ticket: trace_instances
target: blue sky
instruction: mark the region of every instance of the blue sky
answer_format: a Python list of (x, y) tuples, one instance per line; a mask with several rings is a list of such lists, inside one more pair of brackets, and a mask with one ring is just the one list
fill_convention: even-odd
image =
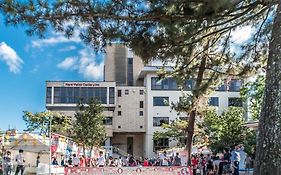
[(103, 55), (94, 53), (93, 49), (86, 46), (82, 43), (77, 33), (72, 39), (68, 40), (61, 34), (50, 31), (43, 40), (35, 36), (30, 38), (26, 35), (23, 27), (19, 27), (5, 26), (3, 21), (0, 15), (0, 102), (0, 129), (5, 130), (9, 128), (15, 128), (19, 130), (25, 129), (25, 124), (22, 119), (23, 111), (39, 112), (45, 110), (45, 80), (103, 80)]
[[(82, 81), (87, 80), (103, 80), (103, 60), (104, 56), (101, 54), (95, 54), (93, 50), (84, 44), (79, 38), (78, 32), (69, 40), (63, 36), (63, 34), (50, 31), (46, 34), (44, 39), (39, 39), (37, 36), (29, 37), (25, 34), (25, 28), (19, 27), (5, 26), (0, 14), (0, 103), (0, 129), (5, 130), (9, 128), (15, 128), (19, 130), (25, 129), (25, 124), (22, 119), (23, 111), (40, 112), (45, 110), (45, 81), (48, 80)], [(237, 43), (241, 44), (248, 40), (253, 32), (251, 27), (247, 26), (236, 30), (232, 35), (232, 40)]]

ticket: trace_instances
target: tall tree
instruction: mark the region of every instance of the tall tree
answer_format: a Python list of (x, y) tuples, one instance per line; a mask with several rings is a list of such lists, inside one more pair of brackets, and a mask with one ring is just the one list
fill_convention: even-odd
[(248, 118), (252, 120), (256, 120), (259, 118), (261, 110), (265, 87), (265, 77), (262, 73), (261, 75), (258, 75), (254, 80), (247, 82), (243, 85), (243, 88), (241, 88), (240, 93), (243, 99), (247, 102), (249, 107), (248, 107), (250, 114), (250, 118)]
[[(186, 1), (180, 0), (174, 1), (164, 0), (160, 1), (150, 0), (140, 0), (102, 1), (76, 1), (68, 0), (47, 2), (39, 0), (21, 1), (1, 0), (0, 7), (4, 13), (7, 24), (25, 24), (29, 26), (28, 34), (37, 34), (42, 35), (50, 26), (59, 31), (64, 31), (67, 36), (72, 36), (77, 28), (81, 31), (81, 38), (87, 43), (93, 44), (94, 48), (99, 49), (109, 41), (123, 41), (145, 60), (157, 58), (167, 61), (173, 60), (177, 64), (173, 75), (185, 79), (194, 76), (200, 83), (199, 70), (200, 66), (212, 73), (233, 74), (242, 74), (260, 67), (260, 59), (267, 59), (267, 71), (266, 84), (265, 104), (277, 104), (272, 106), (270, 111), (266, 105), (263, 105), (262, 112), (260, 118), (258, 149), (267, 151), (257, 152), (255, 175), (278, 173), (281, 159), (275, 155), (280, 155), (279, 150), (275, 150), (279, 142), (273, 140), (280, 140), (280, 125), (272, 125), (281, 119), (277, 114), (280, 107), (276, 101), (281, 95), (277, 93), (278, 77), (271, 75), (276, 75), (281, 71), (278, 67), (280, 63), (276, 61), (279, 55), (275, 53), (274, 47), (279, 46), (278, 29), (280, 22), (276, 10), (281, 1), (275, 0), (246, 0)], [(248, 25), (254, 27), (252, 40), (242, 44), (242, 52), (231, 53), (231, 33), (236, 29)], [(188, 138), (192, 138), (193, 118), (197, 111), (196, 106), (199, 99), (195, 93), (200, 89), (208, 89), (210, 83), (197, 84), (192, 104), (188, 132)], [(268, 46), (270, 40), (269, 49), (272, 52), (268, 54)], [(187, 149), (191, 147), (189, 139)], [(69, 26), (64, 23), (72, 21)], [(205, 64), (204, 57), (208, 57)], [(202, 78), (213, 77), (209, 75)], [(242, 66), (242, 70), (236, 71)], [(271, 19), (275, 15), (275, 20)], [(270, 155), (264, 156), (265, 153)]]
[(105, 119), (104, 115), (103, 114), (103, 108), (100, 103), (96, 100), (95, 99), (91, 99), (87, 104), (80, 103), (77, 105), (78, 109), (75, 114), (75, 121), (73, 127), (73, 138), (76, 142), (81, 144), (84, 149), (82, 150), (85, 151), (85, 148), (89, 148), (91, 151), (90, 155), (94, 146), (99, 146), (105, 141), (106, 137), (105, 127), (103, 123)]
[(71, 118), (62, 114), (57, 112), (47, 111), (42, 112), (34, 113), (27, 111), (22, 111), (24, 112), (23, 119), (26, 123), (27, 127), (26, 131), (31, 132), (35, 131), (39, 131), (39, 134), (42, 135), (48, 136), (50, 127), (50, 123), (51, 125), (52, 132), (62, 133), (65, 134), (69, 134), (72, 126), (72, 123)]

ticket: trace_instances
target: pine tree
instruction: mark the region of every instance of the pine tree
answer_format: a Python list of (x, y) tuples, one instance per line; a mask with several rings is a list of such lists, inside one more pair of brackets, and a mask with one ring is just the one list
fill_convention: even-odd
[[(178, 0), (174, 1), (164, 0), (159, 1), (151, 0), (138, 0), (134, 1), (128, 0), (115, 1), (81, 0), (77, 1), (69, 0), (50, 2), (42, 0), (30, 0), (26, 2), (22, 1), (0, 0), (0, 8), (5, 16), (7, 24), (15, 25), (24, 24), (29, 26), (27, 33), (42, 36), (50, 26), (57, 31), (65, 32), (66, 36), (71, 37), (76, 29), (80, 30), (82, 39), (87, 43), (92, 45), (95, 49), (99, 50), (110, 41), (116, 41), (123, 42), (131, 48), (146, 61), (157, 58), (166, 61), (173, 61), (177, 65), (171, 75), (175, 77), (182, 82), (191, 77), (196, 78), (196, 85), (192, 92), (191, 105), (187, 106), (181, 105), (189, 114), (188, 138), (187, 151), (191, 148), (194, 126), (194, 117), (198, 111), (197, 104), (202, 99), (202, 95), (208, 92), (212, 86), (221, 75), (243, 75), (254, 72), (262, 66), (265, 59), (267, 63), (266, 90), (260, 119), (255, 175), (266, 174), (280, 175), (281, 160), (279, 147), (281, 138), (281, 121), (279, 100), (281, 96), (279, 92), (280, 62), (278, 51), (281, 41), (279, 37), (281, 18), (279, 14), (281, 1), (273, 0), (240, 0), (190, 1)], [(231, 51), (232, 42), (231, 35), (235, 30), (244, 26), (250, 26), (254, 27), (252, 39), (242, 44), (241, 52), (237, 53)], [(205, 78), (209, 80), (206, 84)], [(272, 16), (276, 16), (274, 21)], [(67, 21), (71, 25), (66, 25)]]

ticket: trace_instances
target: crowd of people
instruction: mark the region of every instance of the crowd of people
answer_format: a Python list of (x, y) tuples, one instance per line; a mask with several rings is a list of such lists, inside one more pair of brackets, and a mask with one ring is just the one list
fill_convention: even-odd
[[(74, 154), (66, 159), (63, 155), (59, 161), (56, 157), (53, 157), (51, 164), (55, 166), (74, 167), (103, 167), (107, 166), (112, 167), (132, 167), (141, 166), (145, 167), (150, 166), (186, 166), (182, 164), (182, 159), (179, 155), (179, 152), (173, 155), (169, 154), (169, 156), (165, 151), (157, 157), (153, 158), (141, 158), (137, 159), (132, 156), (114, 158), (110, 156), (105, 158), (104, 154), (101, 150), (97, 158), (90, 158), (83, 155), (77, 156), (79, 155)], [(209, 155), (198, 154), (192, 155), (192, 158), (190, 164), (193, 170), (193, 175), (228, 175), (232, 174), (235, 175), (239, 175), (239, 166), (241, 158), (240, 153), (241, 145), (236, 144), (234, 149), (230, 151), (228, 148), (224, 148), (224, 152), (221, 156), (213, 155)], [(23, 174), (25, 161), (24, 157), (23, 150), (19, 150), (19, 154), (15, 156), (16, 166), (16, 175), (19, 173)], [(4, 175), (10, 175), (13, 166), (12, 161), (11, 152), (7, 151), (5, 154), (3, 159), (4, 163)], [(244, 159), (246, 170), (248, 170), (251, 166), (252, 160), (250, 156), (247, 156), (245, 160)], [(40, 156), (38, 156), (36, 162), (36, 166), (38, 166), (40, 162)]]
[[(4, 154), (2, 162), (3, 164), (3, 170), (2, 170), (4, 175), (11, 175), (13, 165), (12, 160), (11, 152), (10, 151), (6, 151)], [(24, 167), (25, 162), (24, 153), (23, 155), (23, 150), (19, 150), (19, 152), (16, 156), (15, 158), (16, 164), (16, 170), (15, 175), (18, 175), (20, 173), (22, 175), (24, 174), (25, 166)]]
[(90, 158), (83, 155), (79, 156), (75, 154), (74, 154), (66, 160), (62, 157), (60, 162), (58, 162), (57, 158), (53, 158), (52, 163), (52, 165), (62, 166), (73, 167), (90, 167), (88, 166), (97, 167), (102, 167), (106, 166), (113, 167), (125, 167), (146, 166), (181, 166), (181, 159), (178, 153), (172, 156), (168, 156), (166, 152), (164, 151), (159, 157), (155, 158), (142, 158), (136, 159), (135, 157), (128, 155), (130, 156), (124, 157), (120, 156), (119, 158), (112, 158), (114, 157), (110, 156), (107, 158), (105, 158), (103, 152), (100, 152), (98, 158), (94, 158), (90, 159)]
[[(221, 157), (216, 155), (206, 155), (206, 156), (202, 154), (198, 155), (192, 155), (191, 164), (193, 168), (193, 175), (228, 175), (232, 174), (235, 175), (239, 175), (239, 166), (241, 159), (240, 153), (241, 145), (237, 144), (236, 144), (234, 149), (231, 151), (227, 148), (224, 149), (224, 152)], [(247, 156), (245, 160), (244, 161), (246, 170), (246, 174), (249, 174), (250, 167), (252, 166), (252, 160), (250, 156)]]

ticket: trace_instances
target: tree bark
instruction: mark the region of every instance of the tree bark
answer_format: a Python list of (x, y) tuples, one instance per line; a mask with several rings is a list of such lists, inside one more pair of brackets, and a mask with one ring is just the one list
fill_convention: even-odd
[[(206, 67), (207, 57), (205, 56), (204, 55), (201, 61), (197, 76), (196, 81), (195, 88), (192, 93), (193, 93), (193, 108), (194, 108), (190, 113), (188, 121), (187, 133), (186, 148), (188, 159), (188, 163), (190, 163), (191, 159), (191, 152), (193, 141), (194, 131), (195, 119), (197, 111), (196, 108), (196, 104), (197, 106), (196, 100), (197, 102), (199, 97), (200, 98), (200, 89), (204, 76), (204, 72), (206, 69)], [(205, 47), (206, 48), (207, 48), (209, 44), (207, 43)]]
[(280, 55), (281, 47), (281, 1), (279, 0), (275, 18), (274, 20), (271, 38), (269, 46), (269, 52), (267, 64), (265, 87), (265, 92), (259, 123), (257, 144), (254, 171), (254, 175), (281, 175), (281, 53)]

